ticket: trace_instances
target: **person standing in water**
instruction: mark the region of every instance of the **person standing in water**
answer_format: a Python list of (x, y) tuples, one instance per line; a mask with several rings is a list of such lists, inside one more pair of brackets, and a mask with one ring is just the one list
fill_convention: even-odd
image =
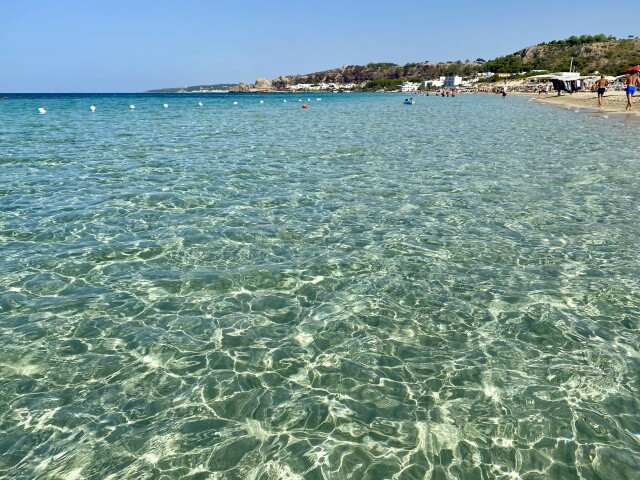
[(596, 83), (597, 88), (597, 92), (598, 106), (601, 107), (602, 105), (602, 99), (608, 85), (608, 82), (603, 75)]
[(625, 83), (626, 87), (627, 105), (625, 110), (631, 110), (632, 106), (632, 98), (636, 91), (638, 85), (640, 85), (640, 80), (636, 71), (628, 74), (626, 78)]

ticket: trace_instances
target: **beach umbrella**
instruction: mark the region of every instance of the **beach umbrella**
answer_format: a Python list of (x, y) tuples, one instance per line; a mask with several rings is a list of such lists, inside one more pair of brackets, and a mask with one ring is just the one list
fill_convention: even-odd
[(636, 72), (634, 73), (640, 72), (640, 65), (636, 65), (628, 68), (623, 71), (629, 73)]

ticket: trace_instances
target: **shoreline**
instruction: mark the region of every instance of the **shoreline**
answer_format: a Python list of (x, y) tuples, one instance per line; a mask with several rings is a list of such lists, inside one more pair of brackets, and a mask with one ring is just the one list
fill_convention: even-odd
[(627, 123), (640, 124), (640, 95), (633, 96), (633, 110), (625, 110), (626, 104), (626, 95), (624, 91), (609, 91), (604, 94), (601, 108), (597, 104), (597, 92), (582, 92), (571, 94), (566, 94), (559, 96), (556, 94), (543, 95), (522, 93), (518, 95), (525, 95), (535, 99), (538, 103), (550, 105), (557, 107), (570, 108), (576, 108), (582, 110), (586, 113), (599, 114), (613, 116), (617, 119)]

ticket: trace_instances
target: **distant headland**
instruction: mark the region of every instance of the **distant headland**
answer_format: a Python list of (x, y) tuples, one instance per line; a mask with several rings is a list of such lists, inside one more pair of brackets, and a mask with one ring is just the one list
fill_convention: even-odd
[(151, 90), (146, 91), (145, 93), (218, 93), (227, 92), (237, 87), (237, 84), (213, 84), (209, 85), (205, 85), (189, 86), (180, 87), (166, 88)]

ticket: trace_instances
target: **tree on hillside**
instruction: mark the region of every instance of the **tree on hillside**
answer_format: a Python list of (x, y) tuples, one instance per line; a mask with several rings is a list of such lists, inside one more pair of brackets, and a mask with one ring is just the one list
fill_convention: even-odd
[(522, 59), (518, 53), (506, 56), (497, 58), (494, 60), (486, 62), (483, 66), (483, 70), (487, 72), (491, 71), (498, 73), (517, 73), (522, 71), (524, 67)]
[(477, 73), (478, 69), (478, 68), (471, 64), (465, 64), (462, 71), (462, 76), (465, 77), (469, 77)]

